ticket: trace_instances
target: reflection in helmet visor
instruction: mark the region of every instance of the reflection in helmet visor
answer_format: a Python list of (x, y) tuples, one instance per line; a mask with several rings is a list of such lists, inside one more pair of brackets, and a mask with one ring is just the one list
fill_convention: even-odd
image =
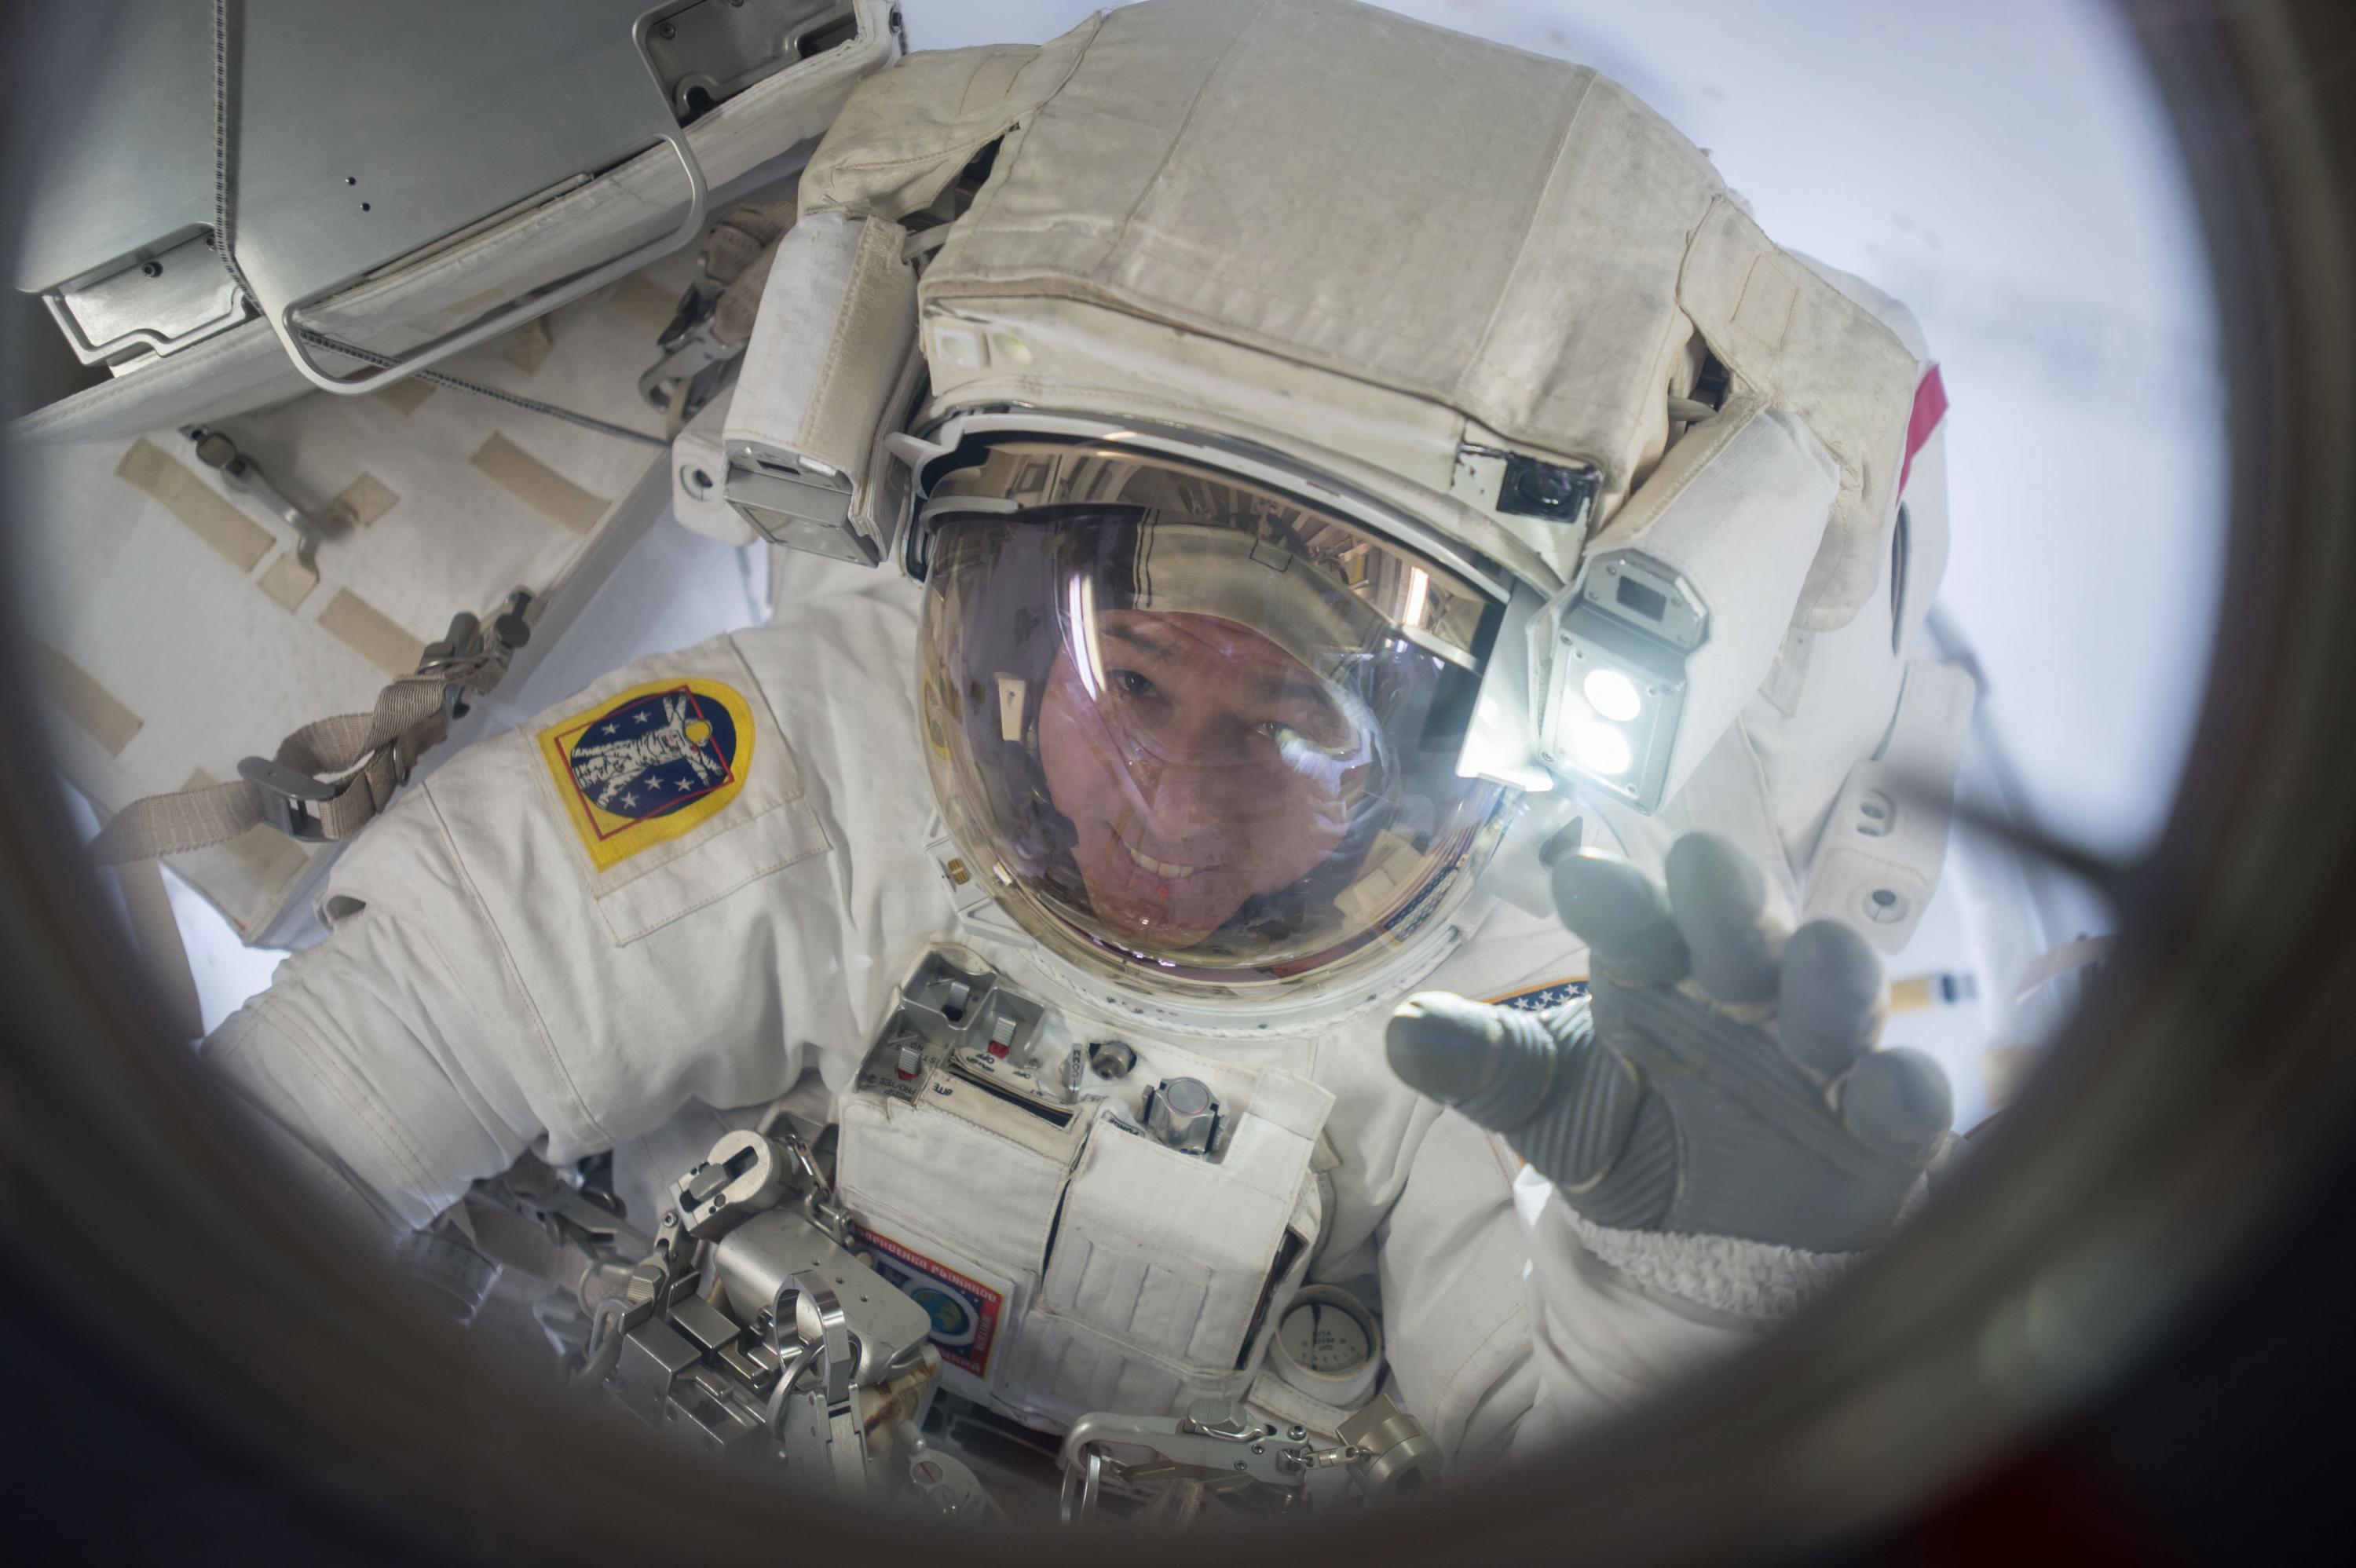
[(923, 699), (936, 791), (954, 833), (1016, 918), (1055, 948), (1176, 985), (1292, 979), (1356, 968), (1343, 960), (1406, 939), (1455, 880), (1501, 800), (1496, 786), (1455, 776), (1484, 599), (1451, 575), (1314, 507), (1173, 461), (1084, 444), (1008, 443), (935, 492), (1015, 500), (1016, 511), (949, 512), (932, 537), (923, 649)]

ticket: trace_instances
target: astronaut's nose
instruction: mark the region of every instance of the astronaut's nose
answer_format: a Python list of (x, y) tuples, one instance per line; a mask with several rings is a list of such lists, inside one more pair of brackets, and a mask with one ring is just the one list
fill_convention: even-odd
[(1194, 760), (1179, 763), (1163, 763), (1136, 775), (1149, 824), (1168, 848), (1205, 848), (1231, 841), (1238, 827), (1266, 813), (1265, 779), (1256, 780), (1250, 769), (1219, 762)]

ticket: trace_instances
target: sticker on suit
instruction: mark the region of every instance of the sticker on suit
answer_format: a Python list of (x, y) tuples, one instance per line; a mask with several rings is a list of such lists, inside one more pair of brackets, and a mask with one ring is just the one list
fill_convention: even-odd
[(1489, 1004), (1530, 1012), (1543, 1012), (1566, 1005), (1589, 994), (1589, 981), (1584, 977), (1547, 981), (1504, 996), (1488, 998)]
[(751, 770), (756, 729), (749, 703), (733, 686), (707, 677), (677, 677), (647, 683), (613, 696), (539, 731), (539, 745), (574, 829), (596, 870), (605, 871), (646, 849), (678, 839), (722, 812), (738, 796)]
[(932, 1321), (931, 1339), (945, 1363), (986, 1380), (1004, 1301), (1003, 1293), (917, 1253), (863, 1226), (854, 1226), (856, 1242), (872, 1252), (872, 1264), (884, 1278), (925, 1307)]

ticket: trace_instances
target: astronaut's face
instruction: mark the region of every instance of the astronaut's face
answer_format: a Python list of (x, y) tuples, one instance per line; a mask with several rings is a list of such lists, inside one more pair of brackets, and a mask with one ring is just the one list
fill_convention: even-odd
[(1078, 830), (1075, 857), (1094, 913), (1121, 936), (1165, 952), (1197, 944), (1228, 920), (1252, 896), (1276, 892), (1305, 877), (1341, 844), (1367, 766), (1364, 738), (1326, 684), (1273, 643), (1233, 623), (1200, 614), (1122, 610), (1097, 613), (1093, 648), (1058, 653), (1042, 704), (1038, 740), (1050, 798)]

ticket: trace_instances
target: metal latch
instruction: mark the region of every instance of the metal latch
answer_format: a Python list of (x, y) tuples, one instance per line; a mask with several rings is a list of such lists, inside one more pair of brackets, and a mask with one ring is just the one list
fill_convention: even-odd
[[(511, 590), (503, 606), (487, 628), (473, 613), (463, 612), (455, 614), (443, 638), (426, 645), (416, 673), (426, 674), (464, 666), (477, 667), (480, 672), (470, 687), (476, 695), (495, 689), (514, 653), (528, 645), (530, 634), (526, 613), (532, 596), (527, 589)], [(444, 688), (444, 712), (453, 720), (466, 716), (468, 687), (454, 681)]]
[[(530, 630), (524, 615), (532, 597), (528, 590), (513, 590), (487, 628), (470, 612), (455, 614), (443, 639), (426, 645), (416, 674), (461, 670), (466, 677), (446, 682), (443, 694), (444, 719), (454, 720), (468, 713), (467, 697), (496, 688), (515, 652), (528, 643)], [(271, 758), (249, 755), (239, 763), (240, 777), (257, 787), (262, 823), (300, 841), (319, 842), (328, 839), (325, 813), (376, 760), (377, 751), (362, 754), (337, 779), (323, 780)], [(394, 748), (396, 785), (407, 779), (406, 752), (397, 741), (387, 741)]]
[(250, 755), (238, 764), (241, 778), (258, 786), (262, 823), (297, 840), (323, 842), (327, 837), (322, 819), (324, 807), (337, 799), (350, 781), (332, 784), (271, 759)]
[(295, 532), (294, 557), (304, 567), (316, 569), (317, 548), (324, 539), (347, 528), (351, 517), (340, 505), (323, 515), (312, 513), (293, 501), (224, 432), (194, 425), (182, 428), (181, 434), (191, 442), (198, 460), (218, 472), (230, 487), (252, 495)]

